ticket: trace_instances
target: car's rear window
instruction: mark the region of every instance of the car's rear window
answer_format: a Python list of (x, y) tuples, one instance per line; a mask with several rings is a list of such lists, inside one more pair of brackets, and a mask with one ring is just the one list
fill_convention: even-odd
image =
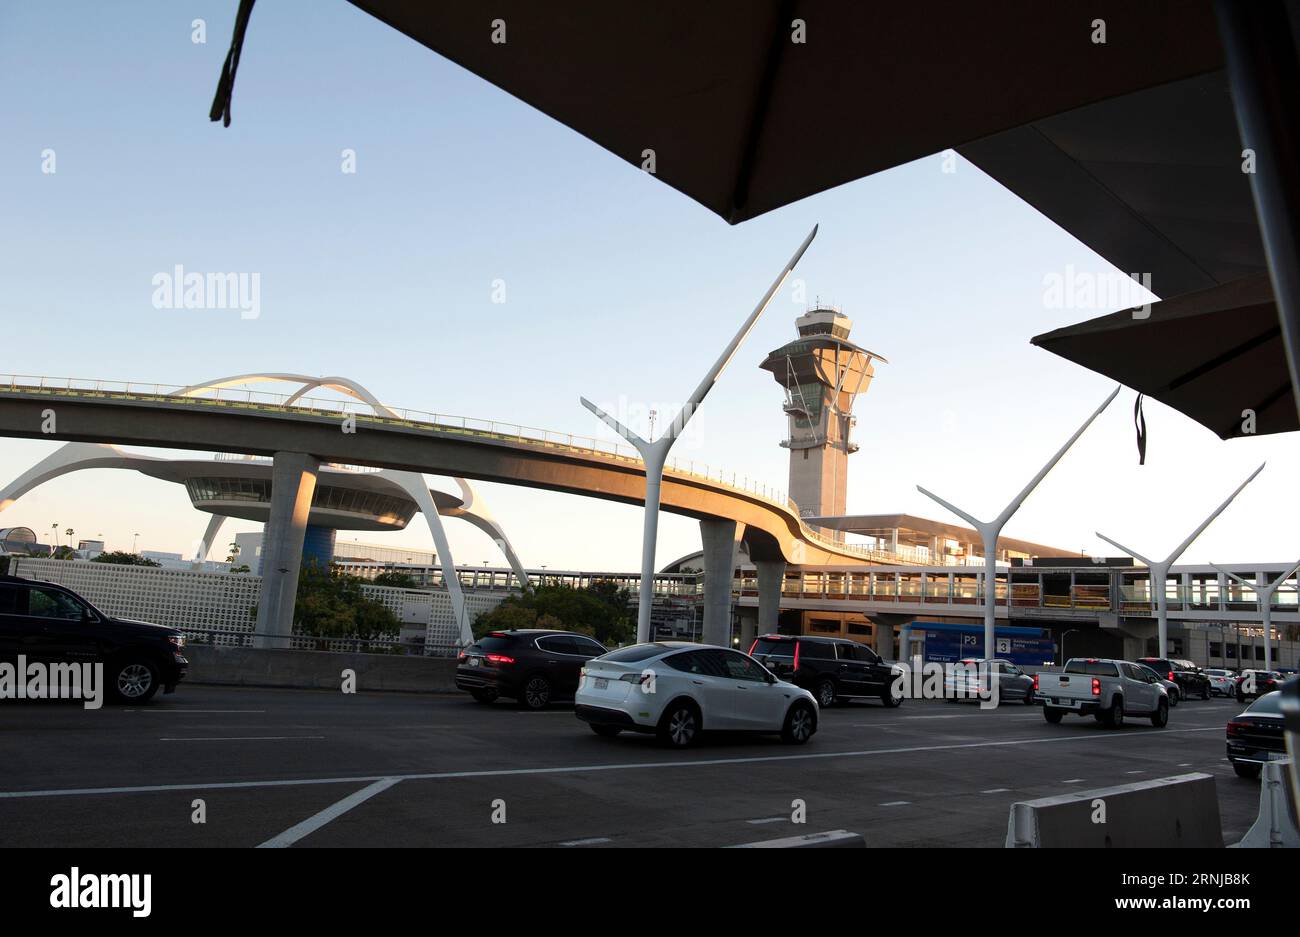
[(835, 660), (834, 644), (828, 642), (800, 640), (800, 654), (802, 658), (821, 660)]
[(514, 643), (514, 639), (508, 636), (496, 635), (489, 635), (479, 639), (475, 646), (480, 650), (487, 652), (493, 652), (502, 650), (511, 647)]
[(759, 638), (750, 653), (754, 657), (773, 656), (793, 657), (795, 646), (794, 640), (786, 640), (766, 638)]
[(1275, 715), (1281, 715), (1281, 693), (1277, 690), (1260, 697), (1245, 711), (1252, 714)]
[(1118, 672), (1114, 662), (1093, 660), (1071, 659), (1067, 664), (1064, 670), (1066, 673), (1085, 674), (1096, 676), (1118, 676)]
[(599, 660), (621, 663), (632, 663), (642, 661), (662, 653), (667, 649), (663, 645), (652, 643), (634, 645), (611, 652), (601, 656)]

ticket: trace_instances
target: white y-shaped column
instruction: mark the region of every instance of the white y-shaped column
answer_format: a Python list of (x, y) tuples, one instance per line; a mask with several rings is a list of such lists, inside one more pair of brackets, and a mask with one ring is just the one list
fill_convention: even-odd
[(670, 449), (776, 293), (816, 236), (818, 228), (814, 227), (679, 412), (663, 436), (653, 441), (644, 439), (585, 398), (581, 398), (582, 405), (608, 425), (637, 449), (643, 460), (646, 482), (642, 561), (638, 601), (637, 641), (642, 643), (650, 640), (650, 620), (653, 601), (653, 583), (657, 537), (657, 527), (663, 472)]
[(195, 553), (191, 561), (191, 569), (195, 571), (201, 571), (217, 536), (227, 519), (225, 516), (215, 514), (211, 516), (202, 539), (198, 542)]
[(498, 546), (511, 568), (522, 590), (527, 592), (531, 587), (530, 580), (503, 528), (488, 509), (478, 492), (464, 479), (457, 477), (453, 479), (461, 489), (462, 497), (462, 506), (448, 511), (447, 516), (460, 518), (474, 525), (487, 534)]
[(1141, 561), (1149, 570), (1150, 587), (1156, 600), (1159, 657), (1164, 658), (1168, 657), (1167, 624), (1167, 579), (1171, 566), (1182, 554), (1231, 503), (1240, 493), (1264, 468), (1263, 463), (1163, 561), (1153, 561), (1143, 556), (1136, 551), (1098, 532), (1096, 536), (1109, 544)]
[(399, 486), (417, 503), (429, 527), (443, 574), (458, 631), (458, 640), (461, 647), (473, 644), (473, 636), (465, 605), (464, 596), (440, 516), (429, 489), (422, 475), (414, 472), (385, 469), (378, 474)]
[(1271, 624), (1271, 608), (1273, 596), (1279, 587), (1289, 579), (1300, 567), (1300, 561), (1275, 579), (1261, 587), (1258, 583), (1252, 582), (1216, 564), (1209, 564), (1217, 571), (1255, 592), (1261, 613), (1264, 636), (1264, 670), (1272, 671)]
[(981, 535), (985, 560), (984, 585), (984, 658), (989, 659), (995, 658), (996, 560), (996, 545), (1002, 529), (1029, 495), (1122, 389), (1117, 387), (1022, 490), (994, 520), (984, 522), (918, 485), (918, 491), (935, 501), (970, 524)]

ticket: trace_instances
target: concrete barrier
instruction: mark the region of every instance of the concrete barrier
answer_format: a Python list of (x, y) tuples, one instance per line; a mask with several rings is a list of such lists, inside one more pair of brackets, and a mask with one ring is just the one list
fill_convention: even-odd
[(1010, 811), (1006, 844), (1007, 848), (1094, 847), (1167, 847), (1222, 848), (1223, 842), (1215, 779), (1207, 773), (1187, 774), (1012, 804)]
[(454, 659), (413, 656), (191, 645), (184, 649), (191, 667), (184, 683), (294, 688), (318, 688), (339, 689), (342, 684), (342, 671), (348, 668), (356, 672), (356, 691), (456, 692), (454, 681), (456, 663)]
[(865, 848), (865, 841), (862, 835), (842, 830), (831, 831), (741, 844), (731, 848)]
[(1260, 805), (1257, 819), (1237, 846), (1241, 848), (1300, 848), (1300, 830), (1298, 826), (1297, 805), (1292, 799), (1292, 792), (1287, 771), (1289, 764), (1285, 762), (1270, 762), (1263, 765), (1261, 776)]

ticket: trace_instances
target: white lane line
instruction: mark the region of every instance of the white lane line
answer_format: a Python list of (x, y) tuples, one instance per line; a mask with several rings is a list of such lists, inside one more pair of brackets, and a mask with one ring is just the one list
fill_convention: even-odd
[(367, 800), (399, 783), (403, 779), (396, 777), (388, 777), (377, 781), (339, 801), (261, 844), (256, 848), (285, 848), (316, 831)]
[(790, 818), (783, 816), (777, 816), (779, 817), (774, 817), (751, 819), (746, 821), (748, 824), (757, 825), (774, 823), (779, 822), (785, 822)]
[(1180, 767), (1189, 767), (1193, 766), (1193, 763), (1181, 763), (1177, 766)]
[(999, 793), (1010, 792), (1011, 789), (1005, 788), (995, 788), (981, 791), (980, 793), (985, 794), (992, 794)]
[(934, 715), (906, 716), (900, 717), (900, 719), (920, 720), (925, 719), (945, 719), (962, 718), (961, 714)]
[(907, 801), (893, 801), (889, 802), (880, 803), (879, 806), (889, 807), (896, 806), (910, 805), (911, 802)]
[(1141, 769), (1137, 770), (1131, 770), (1124, 773), (1131, 775), (1146, 773)]
[(273, 736), (269, 737), (168, 737), (160, 738), (159, 741), (198, 742), (203, 741), (273, 741), (300, 740), (323, 740), (326, 736)]
[(557, 845), (564, 847), (572, 847), (597, 844), (611, 842), (612, 840), (607, 837), (594, 837), (590, 838), (562, 842)]
[(151, 708), (149, 709), (124, 709), (123, 712), (177, 713), (182, 714), (228, 714), (239, 713), (264, 714), (267, 710), (243, 709), (173, 709)]
[(1086, 779), (1080, 778), (1075, 778), (1073, 779), (1064, 779), (1061, 783), (1069, 784), (1081, 782)]
[[(870, 757), (882, 755), (948, 751), (1068, 742), (1119, 741), (1151, 738), (1153, 734), (1139, 731), (1124, 734), (1098, 733), (1083, 735), (1065, 735), (1024, 739), (834, 752), (675, 761), (618, 763), (509, 769), (494, 769), (324, 778), (173, 784), (117, 787), (34, 790), (0, 792), (0, 799), (128, 793), (153, 793), (198, 790), (214, 790), (368, 782), (397, 777), (402, 780), (449, 780), (520, 776), (557, 775), (604, 771), (690, 768)], [(1211, 729), (1161, 730), (1159, 736), (1206, 731), (1222, 731), (1218, 726)]]

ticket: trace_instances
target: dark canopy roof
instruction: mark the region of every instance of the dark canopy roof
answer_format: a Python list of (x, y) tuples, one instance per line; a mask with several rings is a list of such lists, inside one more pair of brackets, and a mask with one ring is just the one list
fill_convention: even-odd
[[(1300, 430), (1272, 289), (1265, 273), (1153, 304), (1146, 318), (1135, 317), (1134, 310), (1122, 311), (1034, 337), (1033, 343), (1141, 391), (1194, 418), (1223, 438)], [(1255, 426), (1245, 423), (1246, 410), (1255, 411)]]
[(1152, 291), (1165, 299), (1267, 270), (1248, 180), (1242, 169), (1242, 148), (1225, 74), (1222, 70), (1078, 108), (959, 148), (961, 154), (1126, 273), (1150, 274)]
[[(1092, 102), (1221, 68), (1224, 60), (1209, 0), (1001, 0), (996, 4), (914, 0), (905, 4), (824, 0), (660, 0), (655, 3), (500, 0), (486, 7), (478, 0), (351, 0), (355, 5), (638, 166), (653, 148), (658, 178), (735, 223), (871, 173)], [(506, 25), (506, 43), (491, 42), (493, 19)], [(790, 41), (795, 19), (804, 21), (806, 42)], [(1095, 20), (1105, 20), (1106, 43), (1092, 41)]]

